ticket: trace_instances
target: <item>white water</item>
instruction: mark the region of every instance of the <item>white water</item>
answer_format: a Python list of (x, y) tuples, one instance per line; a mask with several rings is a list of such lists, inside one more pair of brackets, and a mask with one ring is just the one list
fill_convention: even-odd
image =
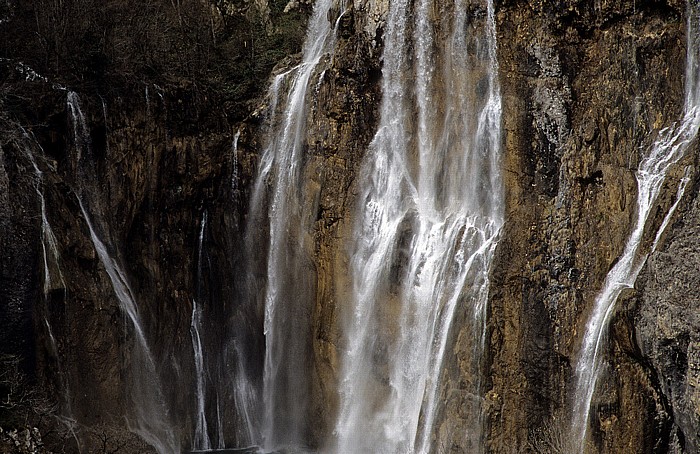
[(232, 143), (232, 167), (231, 188), (233, 193), (237, 192), (238, 186), (239, 173), (238, 168), (238, 143), (240, 136), (240, 128), (234, 136)]
[(67, 93), (67, 107), (72, 120), (74, 145), (77, 153), (76, 162), (81, 163), (84, 151), (89, 149), (90, 143), (86, 120), (80, 106), (80, 101), (77, 93), (71, 91)]
[[(205, 375), (203, 351), (200, 334), (202, 326), (202, 309), (194, 298), (192, 304), (192, 313), (190, 331), (192, 342), (195, 365), (196, 381), (196, 390), (195, 397), (197, 408), (196, 424), (193, 445), (193, 449), (198, 450), (208, 450), (212, 448), (212, 444), (209, 437), (205, 406), (206, 400)], [(198, 251), (196, 285), (201, 285), (204, 235), (206, 227), (207, 217), (206, 211), (203, 212), (198, 240)]]
[(684, 116), (681, 122), (661, 131), (658, 138), (642, 159), (636, 174), (638, 192), (636, 221), (622, 255), (607, 275), (602, 289), (596, 299), (594, 309), (588, 322), (576, 369), (576, 386), (572, 425), (572, 435), (580, 447), (581, 452), (585, 452), (591, 404), (598, 380), (604, 369), (603, 353), (610, 320), (615, 311), (615, 302), (624, 288), (632, 288), (649, 254), (654, 251), (684, 193), (688, 180), (687, 174), (680, 182), (675, 202), (669, 210), (656, 234), (650, 251), (645, 253), (641, 249), (646, 224), (670, 169), (683, 157), (686, 150), (697, 134), (700, 124), (700, 86), (699, 79), (700, 69), (698, 60), (700, 52), (700, 24), (698, 7), (688, 2), (686, 88)]
[[(35, 186), (35, 190), (40, 202), (42, 224), (41, 227), (41, 232), (42, 252), (44, 268), (44, 296), (46, 297), (51, 289), (54, 287), (54, 280), (51, 270), (53, 269), (57, 276), (57, 280), (56, 284), (60, 284), (60, 288), (65, 289), (66, 285), (60, 267), (60, 255), (58, 251), (57, 240), (54, 234), (48, 219), (46, 208), (46, 202), (43, 192), (44, 180), (43, 173), (38, 166), (31, 151), (25, 148), (26, 155), (33, 167), (36, 179)], [(24, 131), (25, 139), (30, 140), (29, 135)]]
[(310, 359), (310, 308), (313, 303), (313, 277), (309, 272), (310, 257), (307, 250), (310, 246), (306, 232), (310, 230), (310, 219), (316, 211), (309, 207), (315, 203), (313, 194), (304, 191), (302, 177), (304, 140), (306, 134), (307, 94), (317, 76), (316, 69), (322, 58), (333, 51), (335, 35), (330, 19), (333, 0), (320, 0), (315, 3), (308, 29), (301, 63), (287, 72), (276, 76), (269, 91), (271, 103), (270, 130), (267, 143), (262, 155), (251, 201), (251, 221), (247, 228), (249, 257), (258, 257), (261, 253), (261, 246), (257, 237), (260, 226), (269, 222), (269, 239), (262, 251), (267, 250), (266, 263), (262, 266), (265, 275), (264, 298), (264, 324), (265, 346), (262, 404), (262, 440), (252, 440), (268, 450), (284, 445), (291, 446), (304, 444), (307, 413), (307, 400), (310, 383), (308, 375)]
[(126, 419), (130, 429), (140, 436), (160, 453), (167, 454), (180, 451), (179, 442), (169, 422), (169, 416), (155, 362), (145, 336), (135, 297), (125, 273), (116, 256), (113, 256), (97, 233), (89, 209), (98, 214), (100, 205), (99, 194), (92, 186), (97, 180), (93, 167), (94, 163), (90, 145), (90, 138), (78, 95), (70, 91), (67, 96), (67, 105), (73, 124), (74, 137), (77, 156), (78, 173), (76, 193), (81, 211), (89, 230), (91, 240), (99, 259), (108, 275), (121, 309), (133, 329), (134, 340), (129, 371), (132, 381), (127, 391), (131, 398), (131, 406), (127, 410)]
[[(44, 304), (49, 305), (49, 294), (51, 290), (56, 288), (64, 290), (64, 297), (67, 288), (60, 265), (60, 255), (57, 240), (48, 218), (44, 193), (44, 176), (35, 159), (30, 145), (16, 143), (17, 149), (23, 149), (34, 170), (35, 178), (34, 187), (40, 203), (41, 215), (41, 242), (44, 273), (43, 280)], [(64, 371), (56, 339), (49, 318), (49, 308), (45, 307), (43, 313), (44, 323), (48, 335), (50, 351), (56, 361), (57, 372), (61, 394), (61, 415), (59, 419), (64, 422), (72, 432), (75, 425), (75, 421), (72, 410), (70, 385)], [(34, 137), (22, 128), (24, 138), (41, 150), (40, 146)]]
[[(237, 373), (234, 378), (234, 396), (236, 409), (245, 431), (243, 434), (245, 442), (240, 445), (251, 445), (260, 439), (259, 420), (256, 416), (256, 407), (259, 401), (255, 389), (245, 375), (241, 373)], [(239, 346), (237, 341), (233, 341), (233, 345), (236, 371), (244, 371), (243, 360), (244, 351)], [(217, 406), (217, 412), (221, 411)], [(223, 448), (222, 444), (219, 448)], [(221, 425), (221, 418), (219, 422)]]
[(335, 430), (338, 452), (428, 452), (437, 448), (434, 437), (442, 402), (444, 360), (453, 356), (454, 342), (453, 321), (458, 317), (469, 330), (468, 338), (470, 413), (464, 429), (471, 453), (482, 451), (480, 378), (488, 294), (488, 276), (498, 235), (503, 222), (503, 190), (500, 174), (501, 104), (497, 75), (494, 11), (491, 1), (484, 5), (485, 18), (476, 26), (456, 0), (452, 19), (444, 19), (452, 31), (443, 47), (435, 43), (429, 1), (420, 1), (410, 16), (408, 0), (392, 1), (386, 26), (380, 124), (360, 174), (357, 221), (350, 250), (353, 302), (344, 327), (347, 346), (342, 358), (339, 417)]
[[(60, 266), (60, 255), (58, 251), (57, 240), (49, 223), (46, 208), (46, 203), (43, 191), (43, 173), (39, 168), (29, 150), (27, 154), (34, 169), (35, 173), (37, 179), (35, 189), (40, 201), (42, 225), (41, 234), (42, 253), (44, 268), (43, 288), (44, 292), (44, 299), (48, 305), (49, 292), (57, 285), (64, 291), (67, 287)], [(57, 342), (50, 323), (47, 310), (44, 314), (44, 320), (49, 336), (51, 351), (57, 361), (58, 375), (61, 381), (63, 404), (62, 414), (68, 420), (73, 420), (70, 397), (70, 387), (62, 368)], [(57, 281), (54, 285), (54, 279), (51, 271), (53, 267), (57, 276)]]
[(117, 262), (109, 253), (105, 245), (97, 235), (83, 202), (79, 197), (79, 203), (81, 211), (88, 226), (91, 238), (97, 254), (108, 275), (121, 308), (133, 327), (135, 338), (134, 346), (132, 350), (131, 368), (132, 382), (130, 392), (132, 404), (128, 411), (127, 421), (131, 430), (135, 432), (162, 454), (175, 452), (179, 452), (179, 444), (168, 422), (167, 411), (155, 363), (144, 334), (134, 297), (126, 276)]
[(223, 419), (222, 418), (220, 406), (220, 397), (217, 392), (216, 403), (217, 425), (217, 449), (223, 449), (225, 448)]

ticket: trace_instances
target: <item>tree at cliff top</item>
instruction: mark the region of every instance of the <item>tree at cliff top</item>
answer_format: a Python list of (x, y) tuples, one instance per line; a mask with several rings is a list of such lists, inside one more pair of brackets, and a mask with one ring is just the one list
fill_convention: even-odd
[[(115, 0), (106, 2), (99, 0), (7, 0), (0, 8), (0, 79), (9, 80), (17, 67), (24, 68), (22, 82), (39, 78), (82, 92), (96, 92), (103, 96), (124, 94), (126, 87), (142, 92), (144, 85), (157, 84), (165, 88), (190, 86), (231, 103), (236, 116), (244, 117), (250, 109), (249, 100), (261, 94), (270, 70), (281, 58), (300, 51), (307, 11), (301, 8), (291, 11), (284, 11), (285, 2), (278, 0), (270, 2), (270, 10), (261, 12), (248, 2), (223, 0), (175, 2), (164, 0), (145, 2), (138, 0)], [(21, 92), (26, 84), (12, 87)]]

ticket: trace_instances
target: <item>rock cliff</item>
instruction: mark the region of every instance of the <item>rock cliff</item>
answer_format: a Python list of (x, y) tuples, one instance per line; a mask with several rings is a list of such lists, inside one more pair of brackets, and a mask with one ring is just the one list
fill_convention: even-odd
[[(500, 11), (499, 44), (505, 100), (506, 160), (504, 166), (509, 212), (495, 275), (492, 320), (492, 392), (491, 446), (494, 452), (513, 452), (513, 446), (545, 446), (539, 452), (551, 452), (551, 442), (560, 453), (576, 449), (567, 444), (573, 370), (588, 316), (608, 271), (621, 254), (635, 214), (636, 187), (633, 173), (641, 150), (649, 147), (659, 130), (682, 118), (685, 4), (599, 2), (594, 4), (526, 5), (504, 2)], [(637, 305), (626, 305), (616, 314), (610, 342), (607, 377), (601, 398), (596, 396), (592, 421), (594, 440), (589, 452), (675, 452), (669, 443), (672, 418), (665, 393), (658, 386), (664, 381), (639, 351), (638, 339), (647, 328), (634, 322)], [(676, 168), (651, 223), (658, 227), (670, 203), (683, 170)]]
[[(0, 243), (0, 353), (2, 357), (0, 428), (41, 427), (44, 445), (53, 451), (142, 452), (148, 443), (128, 430), (138, 430), (134, 387), (139, 387), (138, 331), (126, 316), (113, 281), (90, 233), (94, 229), (130, 287), (156, 368), (162, 398), (153, 400), (180, 450), (193, 448), (198, 417), (194, 408), (198, 372), (193, 351), (193, 304), (201, 304), (205, 402), (211, 446), (243, 446), (259, 442), (245, 426), (260, 419), (241, 410), (237, 378), (245, 375), (254, 395), (264, 388), (265, 313), (261, 306), (244, 302), (266, 277), (250, 264), (268, 251), (245, 249), (251, 235), (269, 236), (266, 220), (250, 222), (250, 200), (274, 109), (265, 91), (272, 77), (298, 65), (310, 3), (277, 1), (141, 2), (36, 1), (0, 5)], [(649, 256), (635, 286), (620, 295), (603, 350), (606, 367), (593, 398), (587, 446), (572, 446), (571, 427), (576, 363), (591, 312), (608, 273), (622, 254), (637, 212), (636, 172), (643, 151), (683, 116), (686, 55), (686, 4), (679, 1), (633, 1), (615, 0), (539, 2), (504, 0), (496, 3), (497, 56), (502, 97), (502, 175), (505, 191), (505, 219), (491, 272), (482, 397), (466, 395), (474, 377), (465, 375), (470, 336), (459, 322), (452, 330), (438, 423), (432, 438), (432, 452), (463, 452), (470, 447), (465, 425), (474, 406), (485, 414), (485, 452), (690, 453), (700, 451), (700, 319), (697, 313), (698, 147), (695, 143), (669, 172), (646, 226), (642, 247)], [(388, 1), (357, 0), (336, 5), (328, 20), (337, 21), (335, 50), (319, 63), (304, 136), (301, 192), (309, 199), (305, 272), (313, 276), (312, 301), (302, 314), (309, 331), (294, 334), (308, 353), (307, 387), (288, 391), (304, 395), (304, 417), (298, 428), (308, 449), (331, 449), (339, 402), (340, 357), (347, 344), (341, 320), (350, 292), (348, 250), (361, 190), (357, 177), (378, 123)], [(650, 248), (685, 176), (690, 181), (654, 253)], [(482, 2), (469, 0), (467, 9), (474, 24), (485, 17)], [(69, 103), (69, 93), (77, 93), (86, 131)], [(434, 1), (432, 18), (449, 17), (449, 8)], [(22, 449), (0, 431), (0, 450)]]

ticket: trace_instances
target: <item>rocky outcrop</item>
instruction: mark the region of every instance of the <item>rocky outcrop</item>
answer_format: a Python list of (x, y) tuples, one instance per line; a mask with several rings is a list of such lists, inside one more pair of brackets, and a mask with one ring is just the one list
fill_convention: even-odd
[(376, 37), (363, 34), (363, 11), (351, 7), (343, 13), (333, 63), (326, 72), (317, 97), (318, 107), (312, 111), (309, 135), (309, 151), (311, 158), (306, 166), (310, 174), (318, 176), (310, 179), (312, 185), (318, 184), (318, 213), (313, 231), (315, 264), (318, 280), (312, 326), (314, 354), (318, 377), (314, 382), (314, 401), (311, 414), (320, 416), (321, 424), (315, 428), (313, 438), (319, 446), (333, 429), (337, 400), (338, 348), (342, 343), (338, 320), (339, 304), (346, 299), (348, 265), (345, 256), (345, 247), (354, 221), (356, 185), (356, 175), (378, 120), (380, 63), (370, 56), (378, 50), (371, 40)]
[(659, 398), (663, 400), (665, 416), (667, 420), (670, 442), (670, 452), (697, 452), (700, 448), (700, 375), (699, 342), (700, 322), (696, 308), (698, 299), (697, 270), (698, 257), (697, 232), (700, 219), (696, 185), (685, 201), (684, 213), (678, 217), (675, 225), (669, 229), (664, 247), (649, 258), (646, 270), (639, 278), (638, 293), (633, 303), (631, 302), (634, 327), (630, 334), (638, 345), (637, 355), (643, 360), (655, 382)]

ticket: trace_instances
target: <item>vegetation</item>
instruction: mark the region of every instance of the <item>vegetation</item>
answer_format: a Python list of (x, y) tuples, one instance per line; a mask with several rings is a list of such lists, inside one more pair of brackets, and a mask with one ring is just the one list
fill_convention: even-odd
[[(302, 7), (285, 13), (285, 0), (270, 0), (269, 10), (259, 11), (243, 0), (0, 0), (0, 82), (38, 80), (80, 91), (116, 98), (133, 91), (143, 93), (144, 86), (156, 85), (164, 89), (189, 87), (225, 102), (232, 102), (234, 108), (259, 95), (266, 85), (268, 75), (275, 64), (283, 57), (298, 52), (303, 42), (306, 19), (309, 11)], [(12, 88), (19, 93), (26, 83), (9, 87), (5, 82), (1, 89)]]
[(561, 425), (562, 418), (558, 420), (554, 419), (547, 425), (533, 428), (529, 431), (528, 438), (526, 445), (527, 452), (534, 454), (567, 454), (579, 451), (575, 448), (574, 443), (570, 436)]

